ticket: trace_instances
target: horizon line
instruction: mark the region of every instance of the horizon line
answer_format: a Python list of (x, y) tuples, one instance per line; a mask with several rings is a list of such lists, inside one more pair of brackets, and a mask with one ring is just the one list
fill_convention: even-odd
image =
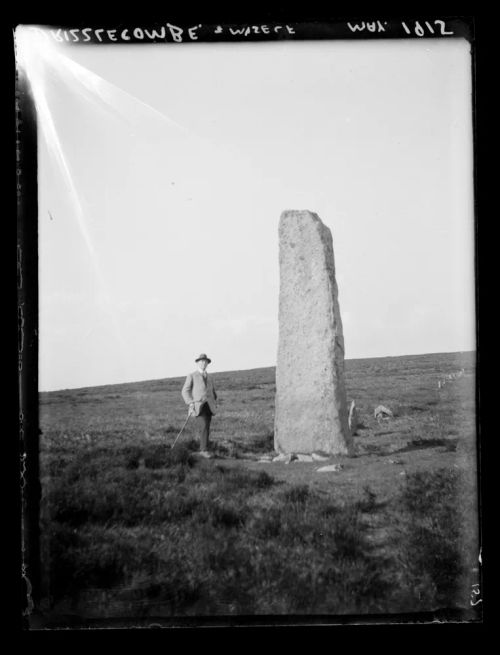
[[(48, 390), (38, 390), (38, 394), (54, 393), (66, 391), (75, 391), (79, 390), (113, 386), (117, 386), (146, 383), (149, 382), (156, 382), (164, 380), (172, 380), (185, 378), (185, 374), (166, 377), (151, 378), (121, 382), (112, 382), (95, 385), (89, 385), (74, 387), (66, 387)], [(420, 353), (413, 353), (401, 355), (385, 355), (370, 357), (353, 357), (344, 359), (345, 362), (350, 361), (381, 359), (409, 357), (421, 357), (429, 355), (456, 354), (477, 353), (476, 349), (471, 350), (443, 351)], [(211, 375), (216, 375), (246, 371), (252, 371), (272, 368), (276, 368), (276, 364), (272, 365), (238, 369), (232, 369), (211, 373)]]

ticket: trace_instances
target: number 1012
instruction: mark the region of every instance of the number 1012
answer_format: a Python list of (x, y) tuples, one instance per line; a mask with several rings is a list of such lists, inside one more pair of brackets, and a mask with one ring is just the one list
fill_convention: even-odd
[(407, 25), (407, 23), (401, 20), (401, 24), (408, 35), (413, 33), (420, 37), (426, 36), (428, 34), (438, 34), (439, 36), (448, 35), (453, 35), (453, 31), (447, 31), (445, 23), (443, 20), (435, 20), (431, 22), (423, 21), (423, 25), (420, 21), (414, 21), (413, 29)]

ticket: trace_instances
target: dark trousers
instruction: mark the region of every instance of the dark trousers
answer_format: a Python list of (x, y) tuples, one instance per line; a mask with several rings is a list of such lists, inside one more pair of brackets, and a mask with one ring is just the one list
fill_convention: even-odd
[(200, 445), (200, 450), (204, 451), (208, 450), (209, 442), (210, 425), (212, 416), (212, 413), (207, 402), (201, 407), (200, 413), (197, 417), (197, 426), (199, 435)]

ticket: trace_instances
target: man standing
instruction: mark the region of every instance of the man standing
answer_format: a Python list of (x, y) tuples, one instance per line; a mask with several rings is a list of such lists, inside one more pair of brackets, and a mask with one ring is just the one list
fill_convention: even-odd
[(207, 458), (211, 458), (212, 456), (209, 451), (209, 438), (211, 418), (216, 412), (217, 405), (216, 404), (217, 396), (212, 379), (208, 377), (206, 369), (211, 360), (203, 352), (195, 361), (197, 365), (197, 370), (192, 373), (188, 374), (182, 390), (182, 396), (187, 405), (189, 405), (189, 416), (194, 415), (197, 419), (200, 443), (200, 456)]

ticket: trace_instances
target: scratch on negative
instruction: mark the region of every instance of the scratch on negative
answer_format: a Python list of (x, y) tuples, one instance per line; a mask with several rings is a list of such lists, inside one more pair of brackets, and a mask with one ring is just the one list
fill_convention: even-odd
[(22, 533), (22, 552), (21, 575), (26, 585), (26, 590), (27, 606), (23, 613), (24, 616), (31, 614), (34, 608), (34, 603), (32, 597), (32, 585), (27, 574), (27, 565), (25, 559), (26, 550), (25, 547), (25, 527), (24, 522), (25, 518), (24, 513), (24, 492), (26, 485), (26, 460), (27, 456), (25, 452), (21, 456), (21, 466), (20, 470), (21, 484), (21, 500), (23, 512), (21, 527)]
[(22, 370), (22, 357), (24, 342), (24, 314), (22, 306), (18, 306), (18, 364), (19, 372), (23, 371)]
[(22, 267), (22, 249), (20, 245), (18, 243), (17, 254), (17, 276), (18, 290), (22, 289), (23, 284)]

